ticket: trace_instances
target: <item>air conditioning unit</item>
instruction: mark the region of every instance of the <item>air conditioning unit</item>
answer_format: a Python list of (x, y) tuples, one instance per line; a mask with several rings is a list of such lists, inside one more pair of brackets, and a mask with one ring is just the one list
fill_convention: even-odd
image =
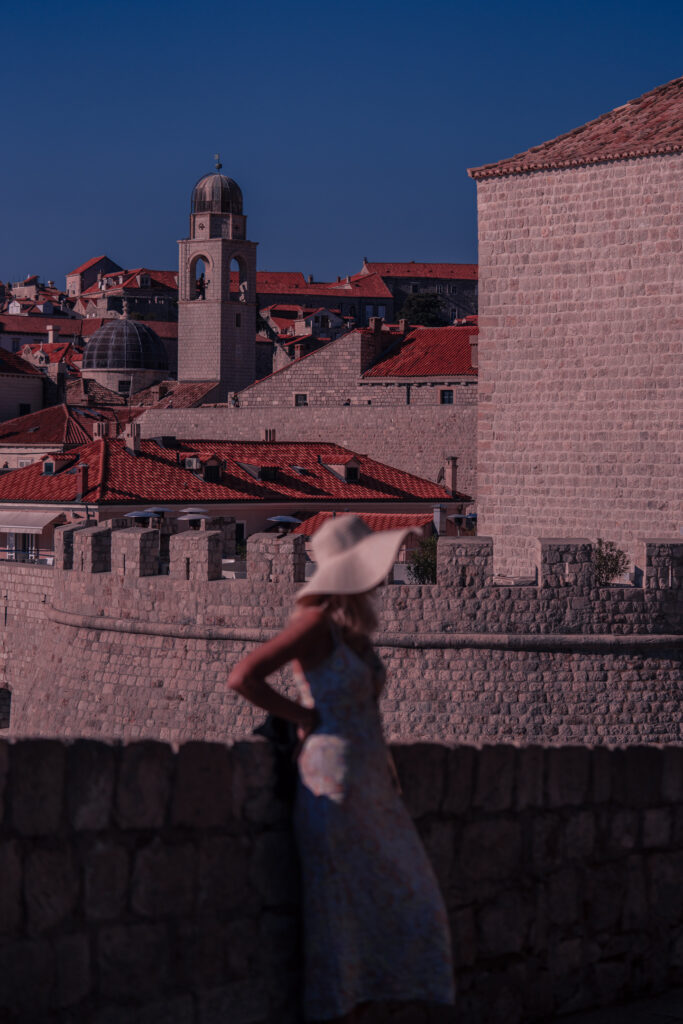
[(189, 456), (185, 458), (185, 469), (194, 472), (199, 472), (201, 469), (201, 462), (198, 456)]

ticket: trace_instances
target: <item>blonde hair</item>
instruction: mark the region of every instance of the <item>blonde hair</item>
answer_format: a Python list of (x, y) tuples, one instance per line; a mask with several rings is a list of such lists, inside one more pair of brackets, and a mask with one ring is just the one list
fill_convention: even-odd
[(368, 637), (377, 629), (378, 620), (373, 599), (372, 593), (360, 593), (362, 594), (318, 595), (307, 595), (301, 598), (300, 604), (314, 605), (323, 607), (331, 619), (343, 632)]

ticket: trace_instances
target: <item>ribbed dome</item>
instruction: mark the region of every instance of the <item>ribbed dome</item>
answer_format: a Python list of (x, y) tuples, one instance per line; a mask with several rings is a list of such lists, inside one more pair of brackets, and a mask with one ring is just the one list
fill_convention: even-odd
[(127, 369), (168, 370), (168, 360), (166, 350), (158, 335), (147, 325), (124, 318), (107, 321), (92, 336), (85, 347), (82, 364), (83, 370), (123, 370)]
[(191, 213), (230, 213), (242, 215), (243, 210), (243, 200), (241, 190), (235, 181), (230, 178), (219, 173), (211, 173), (201, 178), (192, 190)]

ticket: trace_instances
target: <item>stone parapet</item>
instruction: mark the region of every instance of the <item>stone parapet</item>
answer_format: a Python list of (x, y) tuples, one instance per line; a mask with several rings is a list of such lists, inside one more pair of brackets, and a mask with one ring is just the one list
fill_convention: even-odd
[(483, 537), (440, 537), (437, 546), (437, 584), (447, 587), (474, 587), (479, 588), (491, 585), (493, 578), (493, 543), (491, 538)]
[(289, 534), (283, 537), (270, 533), (263, 533), (250, 536), (247, 542), (247, 576), (255, 581), (289, 584), (303, 583), (305, 578), (306, 552), (306, 539), (302, 536)]
[[(65, 1020), (156, 1020), (181, 1024), (212, 1024), (215, 1020), (263, 1024), (301, 1024), (300, 895), (288, 793), (271, 747), (264, 742), (183, 744), (177, 751), (163, 742), (26, 741), (0, 744), (0, 857), (1, 887), (0, 1006), (12, 1021), (57, 1024)], [(413, 743), (392, 747), (406, 805), (425, 846), (445, 900), (453, 941), (458, 1024), (531, 1024), (583, 1009), (616, 1003), (683, 982), (683, 962), (680, 954), (683, 907), (679, 881), (683, 863), (683, 748), (606, 748)], [(405, 1021), (407, 1011), (380, 1008), (367, 1024)]]
[(157, 575), (159, 571), (160, 539), (159, 530), (134, 528), (113, 532), (111, 540), (111, 570), (121, 576), (139, 577)]
[(183, 580), (193, 582), (219, 580), (222, 576), (223, 538), (222, 532), (187, 531), (170, 537), (170, 562), (169, 575), (174, 580)]

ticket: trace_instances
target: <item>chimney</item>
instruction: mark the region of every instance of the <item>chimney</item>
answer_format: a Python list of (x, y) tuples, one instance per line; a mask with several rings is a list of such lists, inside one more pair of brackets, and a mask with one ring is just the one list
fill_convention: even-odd
[(54, 281), (52, 280), (48, 280), (47, 285), (48, 287), (53, 288), (54, 286)]
[(446, 510), (444, 506), (434, 506), (433, 511), (433, 519), (434, 527), (438, 535), (441, 536), (445, 535), (447, 527), (446, 522)]
[(307, 279), (309, 284), (310, 284), (314, 283), (314, 279), (312, 274), (309, 274)]
[(54, 343), (55, 339), (55, 335), (58, 331), (58, 329), (56, 333), (54, 325), (49, 325), (46, 327), (47, 337), (47, 343), (50, 344)]
[(457, 467), (458, 459), (454, 456), (447, 456), (444, 471), (444, 486), (452, 495), (456, 493), (457, 489)]
[(99, 439), (109, 437), (109, 421), (105, 420), (101, 420), (94, 423), (93, 430), (93, 439)]
[(363, 266), (366, 266), (368, 263), (367, 257), (365, 255), (363, 258)]
[(276, 442), (276, 428), (262, 428), (262, 440), (268, 442)]
[(470, 335), (469, 339), (471, 352), (471, 366), (474, 368), (478, 368), (478, 335)]
[(123, 435), (125, 446), (127, 451), (132, 454), (138, 453), (140, 449), (140, 424), (134, 421), (126, 424)]
[(382, 332), (383, 318), (379, 317), (370, 317), (368, 323), (369, 329), (376, 334)]
[(84, 463), (81, 463), (77, 465), (76, 471), (77, 475), (76, 500), (78, 501), (82, 500), (88, 489), (88, 465)]
[(399, 332), (402, 334), (406, 334), (408, 331), (408, 325), (406, 319), (400, 319), (398, 324), (399, 328)]

